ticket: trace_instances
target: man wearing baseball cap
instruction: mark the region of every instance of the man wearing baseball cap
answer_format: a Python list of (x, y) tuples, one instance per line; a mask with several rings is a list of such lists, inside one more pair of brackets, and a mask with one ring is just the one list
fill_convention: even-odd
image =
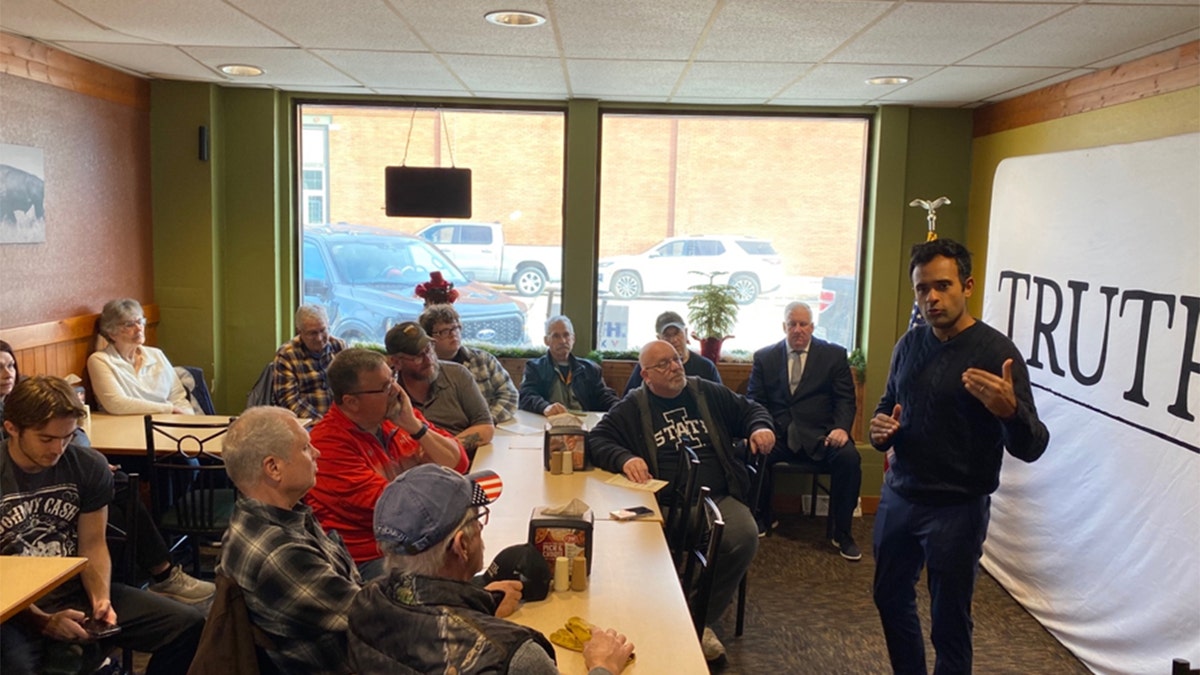
[[(423, 465), (412, 469), (393, 480), (380, 497), (375, 510), (375, 535), (386, 558), (389, 575), (366, 585), (351, 604), (349, 637), (351, 661), (358, 672), (397, 672), (410, 669), (419, 672), (558, 674), (552, 645), (539, 631), (499, 618), (515, 610), (516, 599), (508, 595), (499, 605), (493, 595), (470, 581), (483, 567), (482, 529), (487, 524), (490, 503), (499, 495), (499, 478), (491, 471), (464, 477), (439, 465)], [(614, 675), (622, 671), (634, 646), (616, 631), (596, 629), (583, 654), (590, 675)]]
[[(683, 364), (685, 376), (696, 376), (719, 384), (723, 383), (716, 366), (710, 359), (688, 349), (687, 327), (679, 313), (667, 311), (660, 314), (656, 320), (656, 331), (657, 339), (667, 342), (674, 347)], [(625, 388), (625, 394), (642, 385), (643, 381), (640, 363), (635, 366)]]
[(491, 442), (495, 429), (489, 408), (470, 371), (461, 364), (439, 360), (431, 340), (419, 323), (409, 321), (394, 325), (385, 335), (385, 345), (390, 365), (398, 376), (398, 382), (408, 395), (414, 408), (421, 411), (427, 420), (456, 435), (470, 458), (479, 446)]

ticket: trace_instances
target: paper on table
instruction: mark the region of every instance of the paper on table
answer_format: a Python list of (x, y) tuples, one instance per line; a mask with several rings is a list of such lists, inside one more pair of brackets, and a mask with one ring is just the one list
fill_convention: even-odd
[(512, 434), (521, 436), (536, 435), (540, 437), (544, 430), (541, 428), (522, 424), (514, 421), (510, 423), (506, 423), (496, 426), (497, 430)]
[(542, 435), (524, 435), (511, 438), (508, 445), (509, 449), (542, 449), (544, 446), (544, 439)]
[(668, 485), (668, 481), (657, 479), (652, 479), (645, 483), (637, 483), (628, 479), (622, 474), (615, 474), (605, 481), (608, 484), (644, 491), (652, 492), (656, 492)]

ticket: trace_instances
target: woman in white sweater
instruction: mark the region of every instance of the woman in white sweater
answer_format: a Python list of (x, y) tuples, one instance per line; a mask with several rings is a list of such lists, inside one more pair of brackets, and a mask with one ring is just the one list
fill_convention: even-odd
[(188, 400), (187, 393), (173, 367), (161, 350), (145, 345), (145, 320), (142, 306), (135, 300), (127, 298), (108, 302), (103, 308), (100, 319), (100, 334), (110, 342), (104, 350), (95, 352), (88, 357), (88, 368), (93, 392), (97, 402), (109, 414), (151, 414), (158, 413), (197, 414)]

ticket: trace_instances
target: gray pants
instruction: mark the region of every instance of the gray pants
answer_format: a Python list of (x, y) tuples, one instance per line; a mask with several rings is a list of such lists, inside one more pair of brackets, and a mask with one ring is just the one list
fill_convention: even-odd
[(716, 501), (725, 524), (718, 556), (718, 563), (710, 602), (705, 620), (706, 625), (713, 626), (735, 596), (742, 578), (746, 573), (754, 558), (758, 545), (758, 527), (753, 515), (747, 506), (735, 498), (727, 495)]

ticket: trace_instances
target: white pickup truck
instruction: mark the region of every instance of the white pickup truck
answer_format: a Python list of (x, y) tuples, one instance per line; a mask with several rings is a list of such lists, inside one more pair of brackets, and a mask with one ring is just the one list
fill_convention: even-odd
[(562, 246), (506, 245), (502, 226), (498, 223), (476, 222), (439, 222), (428, 226), (417, 232), (417, 236), (433, 244), (447, 254), (460, 269), (475, 280), (490, 283), (513, 285), (521, 296), (535, 296), (540, 294), (548, 283), (560, 283), (562, 276)]

